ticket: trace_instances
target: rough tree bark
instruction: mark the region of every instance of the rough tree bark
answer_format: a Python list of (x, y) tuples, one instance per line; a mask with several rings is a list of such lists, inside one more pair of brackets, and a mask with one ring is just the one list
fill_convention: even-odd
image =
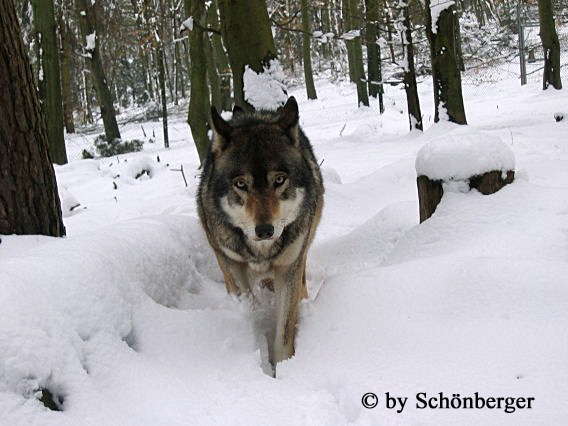
[(304, 74), (308, 99), (317, 99), (317, 96), (313, 76), (311, 58), (311, 40), (310, 21), (307, 0), (301, 0), (301, 5), (302, 27), (303, 32), (302, 37), (302, 44), (303, 58)]
[(19, 25), (12, 0), (0, 0), (0, 94), (0, 176), (0, 234), (41, 234), (53, 236), (61, 236), (65, 235), (55, 177), (48, 148), (48, 139), (44, 116), (42, 112), (31, 66), (22, 39)]
[(234, 97), (235, 104), (246, 110), (253, 109), (245, 100), (243, 78), (244, 72), (247, 65), (257, 73), (261, 73), (271, 60), (277, 58), (277, 52), (273, 38), (266, 4), (265, 0), (249, 0), (245, 1), (225, 0), (219, 0), (219, 9), (221, 20), (221, 28), (233, 75)]
[[(92, 81), (94, 86), (97, 99), (100, 108), (105, 130), (105, 134), (108, 141), (121, 138), (119, 128), (116, 119), (116, 115), (112, 100), (112, 96), (108, 86), (99, 51), (99, 44), (96, 40), (96, 18), (94, 9), (87, 0), (74, 0), (82, 38), (82, 43), (85, 47), (86, 55), (86, 62), (91, 72)], [(94, 46), (87, 46), (86, 36), (94, 35), (95, 41)]]
[(539, 17), (540, 25), (540, 36), (543, 46), (545, 62), (543, 76), (543, 90), (546, 90), (550, 84), (556, 89), (562, 89), (560, 73), (560, 46), (558, 36), (556, 31), (553, 13), (552, 0), (538, 0)]
[(462, 94), (461, 77), (457, 55), (456, 41), (457, 33), (457, 24), (455, 13), (455, 8), (453, 4), (444, 3), (447, 7), (441, 11), (433, 30), (430, 0), (425, 0), (426, 20), (426, 31), (430, 46), (433, 81), (434, 85), (435, 117), (433, 121), (437, 122), (444, 117), (440, 117), (440, 110), (444, 108), (448, 120), (460, 124), (467, 124)]
[(34, 24), (39, 43), (40, 51), (38, 58), (41, 67), (39, 75), (40, 94), (42, 101), (42, 107), (45, 113), (51, 159), (58, 164), (63, 164), (67, 163), (63, 125), (63, 103), (62, 99), (59, 54), (53, 0), (32, 0), (32, 6), (34, 17)]

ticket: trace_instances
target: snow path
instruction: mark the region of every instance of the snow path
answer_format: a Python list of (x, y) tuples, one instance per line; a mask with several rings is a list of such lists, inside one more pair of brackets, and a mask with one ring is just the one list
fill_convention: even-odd
[[(303, 90), (293, 92), (300, 102), (301, 121), (322, 163), (327, 188), (323, 221), (307, 263), (310, 290), (319, 290), (317, 299), (304, 302), (296, 344), (296, 357), (279, 365), (276, 380), (263, 373), (254, 313), (248, 303), (227, 296), (217, 266), (196, 218), (194, 198), (197, 182), (197, 159), (181, 117), (172, 118), (172, 150), (146, 143), (145, 152), (116, 159), (75, 161), (57, 169), (58, 181), (88, 209), (65, 218), (69, 236), (63, 241), (45, 237), (2, 237), (0, 248), (0, 425), (76, 425), (297, 424), (320, 425), (353, 424), (563, 424), (568, 414), (568, 310), (568, 147), (566, 122), (555, 123), (551, 114), (566, 107), (566, 93), (517, 88), (514, 81), (465, 102), (472, 129), (497, 136), (513, 149), (517, 162), (516, 181), (493, 196), (447, 192), (433, 217), (419, 226), (414, 163), (418, 151), (427, 142), (453, 130), (450, 124), (439, 124), (423, 133), (407, 133), (403, 91), (390, 89), (386, 114), (379, 118), (375, 109), (355, 109), (354, 87), (318, 82), (319, 101), (307, 102)], [(535, 397), (534, 409), (505, 413), (501, 410), (419, 410), (414, 407), (417, 392), (491, 396)], [(49, 412), (31, 393), (44, 385), (63, 398), (64, 412)], [(410, 399), (401, 415), (384, 407), (384, 392)], [(150, 179), (136, 180), (124, 174), (153, 161), (155, 174)], [(92, 134), (69, 139), (70, 157), (75, 159)], [(380, 397), (378, 407), (369, 411), (360, 404), (363, 393), (374, 392)], [(421, 84), (423, 111), (432, 111), (428, 84)], [(130, 124), (124, 131), (125, 138), (141, 136), (140, 125)], [(186, 189), (177, 168), (183, 164), (190, 185)], [(147, 122), (145, 130), (160, 135), (158, 122)]]

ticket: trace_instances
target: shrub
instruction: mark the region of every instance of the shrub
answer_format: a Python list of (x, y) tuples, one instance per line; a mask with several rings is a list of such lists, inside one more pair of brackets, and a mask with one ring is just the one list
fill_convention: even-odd
[(124, 141), (121, 139), (115, 139), (110, 142), (106, 140), (106, 136), (104, 134), (97, 136), (94, 142), (95, 147), (99, 154), (103, 157), (109, 157), (131, 152), (137, 152), (142, 150), (143, 145), (143, 141), (137, 139), (133, 139), (128, 141)]

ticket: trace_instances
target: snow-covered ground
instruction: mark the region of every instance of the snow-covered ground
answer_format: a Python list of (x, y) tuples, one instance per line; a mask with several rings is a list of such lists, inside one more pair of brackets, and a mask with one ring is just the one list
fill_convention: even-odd
[[(194, 197), (198, 181), (197, 158), (184, 115), (170, 118), (171, 150), (162, 150), (160, 122), (143, 123), (146, 133), (155, 130), (156, 142), (145, 146), (145, 152), (109, 159), (79, 160), (81, 150), (89, 145), (95, 135), (76, 135), (68, 137), (70, 164), (55, 169), (67, 205), (82, 204), (64, 217), (68, 235), (65, 239), (29, 236), (3, 236), (0, 248), (0, 425), (81, 425), (306, 424), (311, 425), (376, 424), (565, 424), (568, 413), (568, 121), (554, 122), (553, 113), (568, 110), (568, 92), (523, 87), (515, 79), (484, 90), (467, 91), (466, 108), (471, 131), (506, 143), (516, 156), (516, 181), (495, 194), (447, 192), (433, 217), (419, 225), (415, 165), (416, 154), (427, 142), (447, 135), (459, 143), (461, 130), (447, 123), (434, 126), (431, 87), (428, 81), (419, 86), (427, 131), (409, 133), (403, 90), (387, 86), (387, 112), (380, 118), (376, 107), (357, 109), (354, 86), (317, 82), (319, 100), (308, 102), (301, 87), (293, 92), (300, 104), (301, 121), (322, 164), (326, 187), (324, 216), (308, 260), (308, 276), (311, 298), (303, 304), (294, 358), (278, 365), (276, 380), (263, 373), (261, 350), (249, 304), (226, 295), (222, 279), (197, 219)], [(444, 396), (535, 397), (532, 407), (505, 414), (504, 409), (417, 409), (415, 395)], [(48, 388), (63, 401), (63, 412), (48, 411), (33, 394), (40, 388)], [(402, 413), (385, 407), (385, 394), (409, 399)], [(143, 138), (140, 124), (129, 123), (122, 130), (124, 138)], [(364, 408), (360, 399), (369, 391), (379, 395), (376, 409)], [(188, 186), (178, 170), (183, 165)], [(142, 170), (149, 172), (140, 179), (134, 177)]]

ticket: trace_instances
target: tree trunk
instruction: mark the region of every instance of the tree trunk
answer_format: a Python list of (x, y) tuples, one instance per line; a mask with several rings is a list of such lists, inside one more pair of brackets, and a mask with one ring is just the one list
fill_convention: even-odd
[[(185, 97), (184, 89), (183, 84), (184, 86), (183, 77), (183, 73), (180, 55), (180, 46), (179, 42), (174, 42), (174, 58), (175, 80), (175, 93), (174, 104), (178, 106), (178, 97), (181, 90), (182, 97)], [(174, 28), (179, 28), (177, 20), (174, 25)]]
[(157, 57), (158, 63), (159, 77), (161, 100), (162, 118), (162, 122), (164, 142), (164, 147), (169, 149), (168, 124), (167, 102), (166, 93), (166, 88), (165, 83), (166, 77), (164, 67), (165, 69), (163, 49), (163, 44), (160, 42), (157, 48)]
[[(166, 59), (164, 53), (165, 47), (164, 42), (163, 19), (158, 20), (155, 13), (150, 9), (150, 5), (147, 0), (145, 10), (146, 8), (147, 18), (152, 17), (151, 22), (154, 37), (152, 38), (153, 42), (152, 47), (156, 53), (156, 57), (158, 69), (158, 79), (160, 90), (162, 117), (162, 122), (164, 142), (164, 147), (169, 149), (168, 122), (166, 86), (166, 81), (169, 81), (169, 75), (167, 74), (166, 63)], [(157, 7), (153, 10), (165, 10), (161, 0), (157, 2), (152, 4)], [(172, 95), (171, 88), (170, 86), (170, 95)]]
[[(352, 45), (353, 70), (357, 89), (358, 101), (358, 105), (369, 106), (369, 101), (367, 89), (367, 85), (364, 68), (362, 52), (361, 37), (359, 36), (348, 42)], [(361, 23), (361, 17), (359, 11), (357, 0), (344, 0), (344, 2), (348, 2), (349, 6), (347, 10), (349, 14), (350, 18), (347, 22), (349, 30), (360, 29)]]
[(392, 24), (392, 20), (390, 15), (390, 11), (387, 4), (386, 0), (384, 1), (386, 21), (387, 32), (387, 36), (390, 53), (391, 59), (392, 64), (396, 64), (396, 58), (394, 50), (392, 32), (393, 34)]
[[(421, 175), (417, 179), (419, 203), (420, 223), (431, 217), (441, 200), (443, 195), (443, 181), (439, 180), (430, 180), (427, 176)], [(507, 184), (513, 183), (515, 171), (507, 171), (505, 179), (503, 179), (503, 171), (491, 171), (480, 175), (473, 176), (469, 178), (469, 189), (476, 189), (484, 195), (492, 194), (498, 191)]]
[(92, 104), (91, 87), (91, 81), (90, 74), (83, 68), (82, 74), (83, 86), (84, 98), (85, 102), (84, 111), (84, 123), (88, 123), (90, 124), (94, 123), (91, 104)]
[(61, 236), (65, 234), (55, 176), (50, 157), (47, 131), (30, 63), (22, 39), (19, 25), (12, 0), (0, 0), (0, 94), (0, 180), (0, 234), (40, 234), (54, 236)]
[[(105, 130), (106, 139), (110, 141), (121, 138), (119, 128), (116, 119), (116, 115), (113, 104), (111, 93), (108, 86), (99, 51), (99, 44), (96, 40), (96, 18), (94, 9), (88, 5), (88, 0), (75, 0), (80, 29), (86, 53), (86, 62), (89, 67), (96, 95), (100, 108)], [(87, 46), (87, 36), (94, 38), (94, 46)]]
[(219, 0), (219, 8), (223, 38), (227, 51), (233, 75), (234, 97), (235, 104), (244, 109), (251, 111), (252, 107), (245, 100), (243, 78), (246, 65), (257, 73), (262, 73), (271, 60), (277, 58), (277, 52), (273, 38), (265, 0), (249, 0), (245, 1)]
[(301, 0), (302, 30), (303, 28), (303, 45), (302, 43), (304, 74), (308, 100), (309, 99), (317, 99), (317, 96), (313, 76), (311, 58), (311, 34), (307, 0)]
[[(331, 31), (330, 9), (329, 0), (323, 0), (321, 7), (322, 33), (326, 34)], [(325, 43), (321, 43), (321, 50), (323, 58), (327, 60), (331, 59), (331, 49), (329, 41)]]
[(366, 12), (365, 16), (367, 53), (368, 87), (369, 95), (375, 98), (379, 97), (382, 88), (380, 71), (379, 54), (379, 46), (377, 43), (378, 39), (377, 34), (377, 30), (379, 18), (378, 0), (365, 0)]
[(188, 117), (188, 121), (200, 161), (203, 162), (207, 153), (209, 142), (208, 134), (209, 124), (209, 114), (210, 106), (209, 91), (207, 83), (207, 64), (205, 53), (206, 34), (195, 24), (198, 23), (203, 27), (205, 22), (205, 5), (203, 0), (184, 0), (185, 10), (187, 16), (193, 17), (194, 23), (193, 30), (190, 31), (189, 39), (191, 63), (190, 74), (191, 87), (190, 88), (190, 99)]
[(562, 89), (560, 73), (560, 46), (558, 36), (556, 31), (553, 13), (553, 9), (551, 0), (538, 0), (539, 17), (540, 25), (540, 36), (543, 46), (545, 62), (543, 76), (543, 90), (546, 90), (550, 84), (556, 89)]
[[(205, 33), (203, 39), (207, 70), (207, 76), (210, 88), (211, 104), (219, 111), (223, 111), (223, 106), (221, 90), (221, 84), (218, 69), (216, 62), (216, 57), (213, 50), (213, 45), (212, 38), (209, 34)], [(207, 10), (206, 22), (209, 27), (218, 28), (218, 24), (215, 20), (214, 12), (217, 12), (212, 3)]]
[(429, 40), (431, 56), (435, 107), (435, 123), (447, 115), (447, 119), (458, 124), (467, 124), (462, 94), (461, 77), (457, 58), (456, 41), (456, 28), (455, 7), (451, 5), (439, 13), (438, 24), (434, 23), (436, 32), (432, 31), (432, 17), (430, 5), (430, 0), (425, 0), (426, 18), (426, 32)]
[(64, 122), (63, 115), (63, 105), (61, 91), (61, 83), (59, 59), (59, 51), (57, 39), (53, 0), (32, 0), (32, 5), (34, 17), (34, 22), (40, 49), (40, 55), (37, 60), (41, 64), (40, 75), (40, 93), (42, 101), (42, 107), (45, 113), (51, 160), (58, 164), (63, 164), (67, 163), (63, 126)]
[[(222, 37), (218, 34), (212, 33), (210, 36), (211, 43), (219, 80), (221, 100), (221, 106), (218, 111), (230, 111), (232, 107), (231, 76), (231, 71), (227, 55), (223, 46)], [(217, 0), (213, 0), (208, 10), (208, 23), (213, 28), (220, 28)]]
[(211, 40), (208, 34), (204, 34), (203, 40), (207, 71), (207, 76), (210, 88), (211, 99), (211, 103), (218, 111), (222, 111), (222, 104), (221, 85), (215, 61)]
[(71, 30), (66, 22), (60, 16), (59, 23), (61, 46), (61, 80), (63, 104), (64, 123), (67, 134), (75, 133), (73, 113), (73, 98), (72, 93), (73, 77), (73, 65), (72, 61), (73, 51), (70, 38), (70, 34)]
[(414, 53), (412, 37), (412, 25), (410, 20), (408, 4), (401, 1), (398, 3), (400, 12), (400, 18), (402, 24), (401, 33), (402, 48), (403, 52), (404, 74), (403, 80), (406, 93), (410, 130), (417, 129), (422, 130), (423, 126), (417, 87), (414, 62)]
[[(351, 82), (356, 83), (357, 81), (355, 67), (354, 50), (352, 41), (348, 40), (345, 40), (346, 50), (347, 50), (348, 62), (349, 77)], [(344, 33), (348, 32), (351, 28), (351, 21), (350, 0), (342, 0), (343, 31)]]

